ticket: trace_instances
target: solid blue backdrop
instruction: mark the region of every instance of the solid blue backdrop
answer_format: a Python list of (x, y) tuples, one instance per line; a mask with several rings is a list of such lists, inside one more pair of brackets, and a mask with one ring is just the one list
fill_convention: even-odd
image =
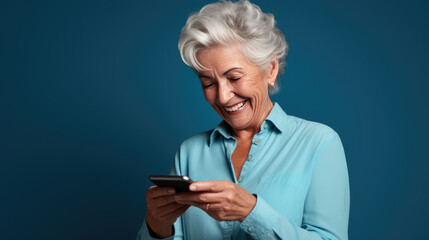
[[(192, 135), (215, 127), (221, 119), (205, 101), (198, 80), (192, 71), (181, 61), (177, 47), (180, 31), (190, 13), (199, 9), (210, 1), (134, 1), (3, 1), (0, 5), (0, 92), (1, 120), (0, 143), (0, 239), (134, 239), (145, 215), (145, 191), (150, 186), (148, 175), (169, 173), (175, 152), (181, 142)], [(428, 88), (428, 4), (424, 1), (391, 1), (377, 0), (347, 1), (333, 0), (309, 1), (255, 1), (264, 11), (273, 13), (291, 46), (280, 93), (272, 97), (290, 114), (329, 125), (340, 134), (345, 148), (349, 168), (351, 191), (350, 239), (423, 239), (426, 235), (425, 224), (428, 213), (427, 169), (428, 99), (426, 92)]]

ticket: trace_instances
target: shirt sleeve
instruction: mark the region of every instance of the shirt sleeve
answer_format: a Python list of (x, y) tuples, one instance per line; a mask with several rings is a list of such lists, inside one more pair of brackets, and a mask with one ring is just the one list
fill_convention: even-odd
[[(145, 220), (137, 235), (137, 240), (159, 240), (158, 238), (154, 238), (150, 235), (148, 227), (146, 223), (146, 221)], [(179, 217), (174, 224), (174, 232), (173, 236), (166, 238), (163, 239), (166, 240), (182, 240), (183, 238), (183, 237), (180, 230), (180, 232), (178, 232), (179, 228), (181, 231), (181, 221), (180, 217)]]
[(329, 140), (316, 151), (314, 158), (314, 168), (304, 207), (302, 226), (298, 226), (290, 221), (284, 216), (280, 214), (267, 203), (261, 196), (257, 196), (257, 202), (253, 210), (244, 221), (240, 224), (240, 228), (247, 233), (254, 239), (283, 239), (294, 240), (298, 239), (311, 240), (321, 239), (328, 240), (348, 240), (348, 223), (350, 202), (349, 183), (347, 168), (343, 147), (339, 136), (335, 133)]

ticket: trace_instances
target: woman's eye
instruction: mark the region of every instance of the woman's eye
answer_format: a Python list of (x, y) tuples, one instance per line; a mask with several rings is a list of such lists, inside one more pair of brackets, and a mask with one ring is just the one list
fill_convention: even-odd
[(240, 79), (242, 77), (234, 77), (229, 79), (232, 81), (236, 81)]
[(208, 88), (214, 85), (212, 84), (207, 84), (202, 86), (204, 87), (202, 88)]

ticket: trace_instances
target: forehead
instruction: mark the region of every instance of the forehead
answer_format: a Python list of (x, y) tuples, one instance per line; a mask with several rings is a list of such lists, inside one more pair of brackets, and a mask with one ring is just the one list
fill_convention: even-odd
[(220, 71), (228, 69), (233, 67), (237, 67), (244, 68), (250, 65), (250, 63), (239, 47), (235, 45), (229, 46), (217, 45), (201, 51), (197, 53), (197, 58), (200, 63), (206, 68), (210, 70)]

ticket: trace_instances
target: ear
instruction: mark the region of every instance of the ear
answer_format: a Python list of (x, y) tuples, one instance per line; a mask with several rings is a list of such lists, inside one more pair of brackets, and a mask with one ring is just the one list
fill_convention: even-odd
[(276, 57), (269, 65), (269, 66), (266, 73), (266, 79), (269, 86), (273, 87), (277, 78), (278, 72), (278, 58)]

